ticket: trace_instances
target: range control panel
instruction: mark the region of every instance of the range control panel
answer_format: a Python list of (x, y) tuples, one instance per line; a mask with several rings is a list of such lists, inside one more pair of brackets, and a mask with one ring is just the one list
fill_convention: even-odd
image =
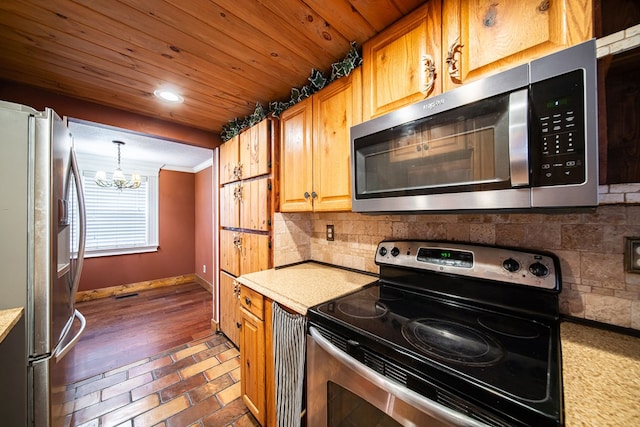
[(559, 261), (553, 254), (534, 251), (459, 243), (406, 240), (381, 241), (377, 248), (375, 259), (376, 264), (446, 273), (529, 286), (553, 290), (559, 290)]

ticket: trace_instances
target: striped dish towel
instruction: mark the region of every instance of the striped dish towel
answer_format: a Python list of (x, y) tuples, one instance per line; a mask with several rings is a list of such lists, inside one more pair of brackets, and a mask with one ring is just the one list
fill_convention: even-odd
[(306, 316), (293, 314), (282, 309), (278, 304), (273, 302), (273, 338), (275, 377), (276, 411), (278, 427), (299, 427), (301, 423), (302, 400), (303, 396), (305, 357), (306, 323)]

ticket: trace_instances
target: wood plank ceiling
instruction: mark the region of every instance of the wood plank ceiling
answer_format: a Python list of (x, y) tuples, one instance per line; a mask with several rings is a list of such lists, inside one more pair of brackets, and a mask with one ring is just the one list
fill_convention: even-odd
[[(232, 119), (250, 114), (258, 102), (267, 108), (269, 101), (289, 100), (291, 88), (305, 85), (313, 67), (328, 74), (331, 64), (342, 60), (349, 51), (351, 42), (362, 43), (419, 5), (423, 0), (73, 0), (1, 0), (0, 5), (0, 80), (22, 83), (72, 97), (217, 133)], [(154, 98), (153, 91), (162, 87), (173, 87), (186, 98), (183, 104), (171, 105)]]

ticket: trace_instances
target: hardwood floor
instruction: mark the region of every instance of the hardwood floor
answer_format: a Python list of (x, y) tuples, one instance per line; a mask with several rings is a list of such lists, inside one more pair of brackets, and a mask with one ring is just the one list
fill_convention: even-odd
[(156, 354), (201, 337), (211, 334), (212, 300), (211, 294), (195, 283), (146, 290), (124, 298), (106, 298), (77, 303), (76, 307), (86, 318), (87, 326), (80, 340), (61, 362), (65, 364), (65, 383), (69, 384)]
[(62, 412), (66, 419), (66, 426), (97, 427), (117, 426), (124, 427), (148, 426), (169, 427), (202, 426), (223, 426), (246, 427), (259, 425), (243, 403), (240, 393), (239, 352), (224, 335), (213, 333), (210, 328), (212, 300), (210, 293), (196, 284), (186, 284), (142, 292), (126, 298), (97, 300), (79, 303), (77, 307), (87, 318), (87, 329), (80, 340), (61, 362), (65, 364), (67, 385), (61, 392), (61, 405), (55, 409)]

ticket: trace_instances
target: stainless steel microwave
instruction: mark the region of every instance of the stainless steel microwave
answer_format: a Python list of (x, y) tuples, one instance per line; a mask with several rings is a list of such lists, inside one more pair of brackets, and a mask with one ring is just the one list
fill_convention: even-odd
[(516, 209), (596, 206), (598, 199), (597, 75), (595, 39), (583, 43), (460, 87), (352, 127), (351, 133), (352, 189), (352, 209), (356, 212), (393, 212)]

